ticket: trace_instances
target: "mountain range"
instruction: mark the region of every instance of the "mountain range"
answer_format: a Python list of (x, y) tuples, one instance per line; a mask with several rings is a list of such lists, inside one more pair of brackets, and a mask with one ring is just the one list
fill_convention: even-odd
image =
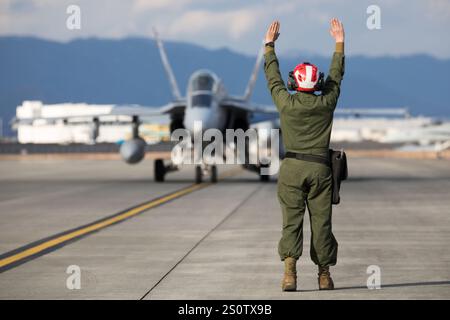
[[(40, 100), (46, 103), (76, 102), (125, 104), (129, 103), (156, 106), (167, 103), (171, 98), (170, 88), (154, 40), (143, 38), (127, 38), (115, 40), (92, 38), (75, 40), (68, 42), (58, 42), (32, 37), (4, 36), (0, 38), (0, 114), (7, 134), (12, 134), (6, 123), (15, 115), (15, 108), (25, 100)], [(423, 115), (441, 117), (450, 117), (450, 83), (448, 79), (450, 72), (450, 59), (443, 60), (424, 55), (412, 55), (401, 57), (379, 57), (347, 56), (345, 75), (338, 107), (369, 108), (408, 107), (413, 115)], [(255, 56), (248, 56), (226, 48), (212, 50), (188, 43), (166, 41), (165, 46), (181, 90), (185, 93), (187, 81), (191, 73), (198, 69), (205, 68), (214, 71), (223, 81), (229, 93), (236, 96), (243, 94), (255, 61)], [(279, 57), (282, 74), (286, 79), (288, 71), (300, 62), (307, 61), (314, 63), (327, 73), (331, 57), (291, 53)], [(252, 99), (255, 103), (272, 104), (271, 98), (267, 91), (263, 72), (260, 72)]]

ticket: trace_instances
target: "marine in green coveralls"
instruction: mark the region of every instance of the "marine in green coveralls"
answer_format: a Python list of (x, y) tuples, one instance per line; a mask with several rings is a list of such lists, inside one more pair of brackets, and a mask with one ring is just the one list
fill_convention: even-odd
[[(328, 267), (336, 264), (338, 245), (332, 231), (332, 175), (330, 167), (320, 163), (302, 160), (295, 158), (284, 158), (280, 168), (278, 183), (278, 199), (281, 205), (283, 218), (282, 235), (278, 249), (281, 260), (285, 262), (285, 270), (282, 285), (282, 291), (295, 291), (297, 287), (296, 261), (302, 255), (303, 229), (303, 220), (306, 207), (308, 207), (311, 227), (311, 244), (310, 253), (312, 261), (318, 266), (319, 271), (318, 275), (319, 289), (324, 290), (333, 290), (334, 286)], [(337, 103), (340, 91), (340, 86), (344, 72), (344, 31), (342, 23), (336, 19), (332, 19), (330, 23), (330, 33), (336, 42), (336, 48), (332, 60), (328, 76), (324, 82), (320, 95), (313, 90), (305, 91), (300, 88), (293, 94), (289, 93), (282, 79), (279, 69), (279, 65), (274, 48), (274, 43), (278, 38), (280, 25), (278, 21), (273, 22), (267, 32), (265, 40), (265, 73), (271, 95), (280, 115), (282, 138), (287, 152), (328, 157), (328, 153), (332, 126), (333, 113)], [(311, 77), (311, 69), (306, 73)]]

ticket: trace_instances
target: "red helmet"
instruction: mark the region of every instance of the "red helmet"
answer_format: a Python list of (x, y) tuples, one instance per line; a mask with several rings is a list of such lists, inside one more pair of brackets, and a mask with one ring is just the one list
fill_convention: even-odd
[(320, 90), (318, 84), (323, 78), (323, 74), (319, 72), (318, 68), (314, 65), (308, 62), (304, 62), (304, 63), (297, 65), (290, 75), (296, 83), (292, 83), (294, 89), (298, 91), (312, 92), (318, 90)]

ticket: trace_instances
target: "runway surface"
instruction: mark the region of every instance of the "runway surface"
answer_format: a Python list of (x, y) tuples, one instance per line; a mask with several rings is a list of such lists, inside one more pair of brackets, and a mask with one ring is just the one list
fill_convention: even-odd
[[(299, 261), (299, 292), (281, 293), (280, 284), (283, 267), (276, 250), (280, 234), (281, 215), (276, 196), (276, 180), (261, 184), (256, 174), (233, 167), (219, 167), (220, 174), (230, 174), (220, 179), (219, 183), (192, 186), (194, 174), (192, 166), (169, 175), (166, 183), (154, 183), (151, 160), (132, 167), (118, 161), (81, 160), (0, 161), (0, 289), (0, 299), (410, 299), (450, 299), (450, 162), (442, 160), (349, 159), (350, 179), (342, 185), (342, 204), (333, 207), (333, 229), (339, 244), (338, 264), (331, 269), (337, 290), (330, 292), (318, 292), (316, 268), (309, 259), (309, 223), (305, 224), (304, 254)], [(367, 290), (367, 267), (377, 265), (381, 272), (381, 290)], [(70, 265), (80, 266), (81, 274), (81, 289), (69, 290), (65, 284), (69, 276), (66, 271)]]

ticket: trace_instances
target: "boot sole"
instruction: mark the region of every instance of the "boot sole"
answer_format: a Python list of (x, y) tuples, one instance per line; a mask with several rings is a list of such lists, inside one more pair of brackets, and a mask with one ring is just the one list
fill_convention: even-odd
[(319, 290), (324, 291), (330, 291), (335, 289), (333, 288), (319, 288)]
[(284, 286), (283, 288), (282, 286), (282, 291), (287, 292), (297, 291), (297, 287), (295, 286)]

